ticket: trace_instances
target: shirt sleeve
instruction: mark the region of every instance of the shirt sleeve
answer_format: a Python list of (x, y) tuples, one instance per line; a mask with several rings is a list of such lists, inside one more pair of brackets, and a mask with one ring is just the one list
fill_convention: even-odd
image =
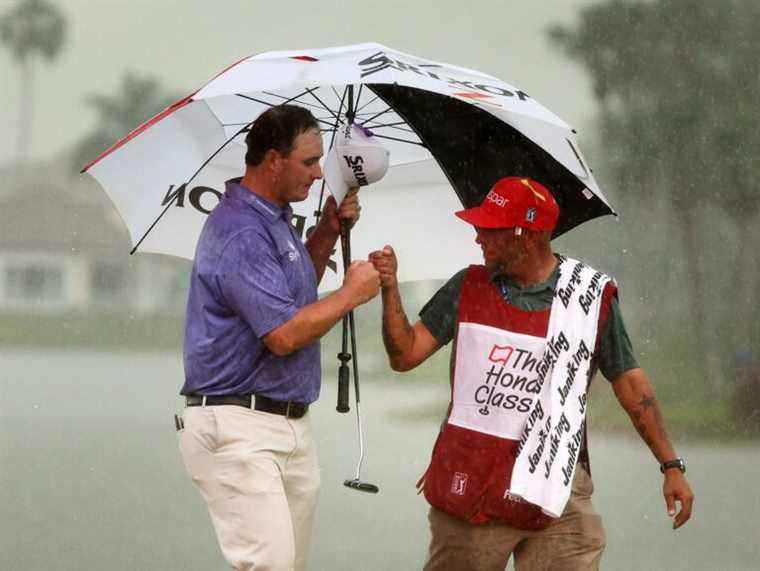
[(462, 286), (466, 272), (464, 268), (447, 281), (425, 305), (420, 311), (420, 319), (440, 345), (446, 345), (452, 340), (455, 334), (459, 300)]
[(275, 245), (269, 236), (262, 232), (249, 230), (236, 235), (224, 250), (220, 258), (215, 275), (219, 289), (230, 307), (243, 317), (256, 336), (260, 338), (290, 320), (298, 310), (295, 300), (279, 259)]
[(611, 297), (611, 306), (600, 341), (599, 369), (607, 380), (611, 382), (624, 372), (639, 366), (634, 355), (631, 341), (625, 327), (617, 296)]

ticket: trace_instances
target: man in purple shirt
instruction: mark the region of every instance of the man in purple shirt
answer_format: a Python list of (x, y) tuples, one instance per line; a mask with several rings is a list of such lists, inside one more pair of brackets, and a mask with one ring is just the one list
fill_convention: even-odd
[(179, 443), (185, 467), (205, 499), (223, 555), (234, 569), (301, 570), (307, 566), (319, 475), (307, 407), (319, 397), (321, 378), (319, 339), (350, 310), (374, 297), (379, 292), (379, 274), (369, 262), (353, 261), (340, 289), (318, 301), (317, 286), (338, 236), (341, 221), (352, 226), (360, 215), (356, 190), (350, 192), (338, 208), (331, 196), (326, 203), (323, 215), (306, 244), (302, 244), (291, 223), (292, 211), (288, 203), (305, 200), (314, 181), (321, 178), (322, 139), (317, 122), (308, 110), (291, 104), (270, 109), (254, 121), (248, 134), (245, 176), (228, 182), (225, 195), (207, 219), (198, 243), (190, 283), (184, 346), (185, 383), (180, 393), (187, 397)]

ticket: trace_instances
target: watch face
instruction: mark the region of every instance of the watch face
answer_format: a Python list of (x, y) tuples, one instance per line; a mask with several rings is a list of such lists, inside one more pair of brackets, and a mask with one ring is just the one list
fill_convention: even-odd
[(682, 458), (678, 458), (673, 460), (665, 462), (661, 465), (661, 471), (664, 473), (666, 469), (677, 468), (683, 473), (686, 471), (686, 466), (685, 462)]

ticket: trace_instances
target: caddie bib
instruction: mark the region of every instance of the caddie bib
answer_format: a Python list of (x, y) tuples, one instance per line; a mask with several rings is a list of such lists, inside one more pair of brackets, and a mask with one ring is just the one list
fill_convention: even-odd
[[(470, 266), (465, 276), (460, 295), (452, 371), (452, 396), (448, 415), (435, 444), (430, 464), (420, 483), (426, 498), (433, 507), (474, 524), (496, 521), (519, 529), (536, 530), (545, 528), (553, 519), (535, 505), (518, 499), (504, 498), (510, 482), (521, 435), (529, 414), (537, 414), (534, 404), (540, 389), (537, 369), (545, 350), (550, 308), (538, 311), (526, 311), (506, 302), (484, 266)], [(604, 306), (609, 306), (609, 295)]]

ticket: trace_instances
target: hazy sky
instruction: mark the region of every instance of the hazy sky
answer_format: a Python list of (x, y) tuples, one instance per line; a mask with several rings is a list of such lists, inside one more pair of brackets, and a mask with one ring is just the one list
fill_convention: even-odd
[[(382, 0), (324, 0), (319, 2), (256, 0), (58, 0), (69, 22), (68, 42), (60, 58), (51, 65), (40, 63), (36, 66), (36, 114), (30, 150), (34, 157), (45, 157), (64, 149), (92, 128), (95, 116), (82, 99), (90, 93), (114, 94), (126, 69), (158, 76), (166, 86), (183, 94), (193, 91), (221, 69), (245, 55), (269, 50), (323, 47), (374, 41), (423, 57), (478, 69), (518, 86), (574, 126), (584, 127), (593, 113), (594, 104), (587, 75), (548, 42), (545, 28), (554, 23), (573, 23), (580, 7), (589, 4), (589, 0), (542, 0), (538, 2), (483, 0), (468, 2), (460, 0)], [(0, 165), (15, 158), (19, 79), (18, 70), (6, 49), (0, 52), (0, 124), (4, 128), (0, 143)], [(4, 12), (17, 0), (0, 0), (0, 12)], [(580, 138), (587, 148), (593, 134), (580, 132)]]

